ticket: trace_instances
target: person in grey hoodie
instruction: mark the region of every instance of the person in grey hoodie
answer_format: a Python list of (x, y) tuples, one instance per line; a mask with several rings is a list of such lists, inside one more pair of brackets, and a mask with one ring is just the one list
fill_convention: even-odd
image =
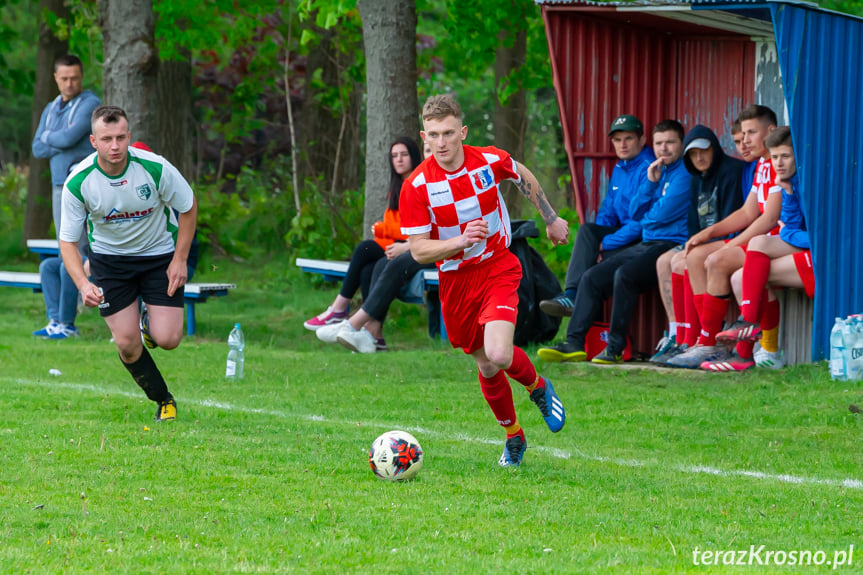
[[(91, 114), (101, 103), (97, 95), (91, 91), (82, 89), (83, 75), (83, 64), (77, 56), (68, 54), (58, 58), (54, 65), (54, 78), (61, 93), (43, 111), (32, 145), (33, 157), (49, 159), (52, 183), (52, 212), (55, 231), (59, 231), (61, 214), (61, 194), (66, 177), (76, 164), (94, 151), (89, 139), (91, 131)], [(77, 312), (78, 291), (62, 264), (61, 257), (45, 259), (40, 266), (40, 276), (49, 324), (34, 332), (35, 336), (53, 339), (65, 339), (78, 334), (74, 323)]]

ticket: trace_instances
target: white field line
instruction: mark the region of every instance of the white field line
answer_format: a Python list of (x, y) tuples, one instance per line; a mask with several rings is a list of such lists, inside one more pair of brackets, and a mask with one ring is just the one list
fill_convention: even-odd
[[(801, 485), (819, 485), (851, 489), (863, 490), (863, 480), (850, 478), (842, 479), (826, 479), (808, 476), (785, 474), (775, 474), (752, 470), (726, 470), (710, 466), (651, 463), (633, 459), (626, 459), (587, 454), (575, 446), (570, 450), (540, 446), (531, 448), (561, 459), (569, 459), (577, 457), (585, 460), (611, 464), (622, 467), (647, 467), (660, 465), (664, 468), (687, 474), (698, 474), (729, 478), (740, 477)], [(329, 419), (321, 415), (298, 414), (283, 411), (253, 408), (210, 400), (198, 400), (183, 397), (179, 405), (190, 404), (202, 407), (265, 415), (281, 418), (301, 419), (306, 421), (355, 426), (359, 423), (368, 427), (387, 429), (397, 428), (413, 433), (475, 443), (497, 445), (502, 442), (498, 439), (478, 438), (463, 434), (448, 434), (415, 426), (407, 426), (399, 427), (393, 424)], [(13, 383), (35, 387), (47, 387), (114, 395), (139, 399), (143, 399), (141, 392), (135, 389), (130, 391), (101, 387), (88, 384), (78, 384), (48, 381), (33, 381), (17, 379)]]

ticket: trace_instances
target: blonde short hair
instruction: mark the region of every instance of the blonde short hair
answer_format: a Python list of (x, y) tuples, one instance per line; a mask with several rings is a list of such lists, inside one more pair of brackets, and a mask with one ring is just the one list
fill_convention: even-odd
[(423, 121), (430, 120), (441, 120), (451, 115), (460, 121), (462, 118), (462, 112), (460, 107), (454, 96), (447, 94), (430, 96), (423, 106), (422, 117)]

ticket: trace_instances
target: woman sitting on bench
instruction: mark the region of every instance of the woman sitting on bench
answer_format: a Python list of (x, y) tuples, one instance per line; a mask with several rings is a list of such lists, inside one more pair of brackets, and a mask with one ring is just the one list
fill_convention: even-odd
[[(376, 222), (373, 226), (374, 240), (364, 240), (355, 248), (340, 292), (326, 311), (306, 321), (303, 326), (317, 333), (320, 340), (330, 343), (338, 341), (350, 349), (363, 353), (388, 350), (382, 334), (382, 323), (391, 302), (397, 297), (402, 285), (406, 284), (420, 269), (427, 267), (416, 263), (410, 255), (405, 236), (401, 234), (398, 206), (402, 182), (421, 162), (419, 147), (411, 138), (400, 137), (391, 145), (389, 158), (391, 170), (391, 177), (388, 194), (388, 202), (383, 221)], [(350, 301), (359, 287), (365, 304), (349, 321), (348, 315)]]

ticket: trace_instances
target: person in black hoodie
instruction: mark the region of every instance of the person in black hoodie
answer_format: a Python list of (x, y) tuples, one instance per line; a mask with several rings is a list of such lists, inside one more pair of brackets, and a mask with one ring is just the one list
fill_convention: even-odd
[[(690, 237), (727, 217), (743, 205), (742, 176), (745, 165), (743, 161), (725, 154), (715, 133), (704, 125), (695, 125), (684, 138), (684, 165), (691, 176), (690, 185), (690, 203), (687, 228)], [(685, 271), (686, 257), (682, 245), (670, 251), (671, 257), (663, 256), (657, 260), (657, 274), (669, 274), (667, 267), (671, 267), (672, 295), (676, 324), (657, 345), (657, 353), (649, 360), (654, 363), (665, 364), (694, 344), (698, 334), (699, 323), (692, 291)], [(721, 241), (713, 241), (711, 246), (715, 251), (725, 244)]]

